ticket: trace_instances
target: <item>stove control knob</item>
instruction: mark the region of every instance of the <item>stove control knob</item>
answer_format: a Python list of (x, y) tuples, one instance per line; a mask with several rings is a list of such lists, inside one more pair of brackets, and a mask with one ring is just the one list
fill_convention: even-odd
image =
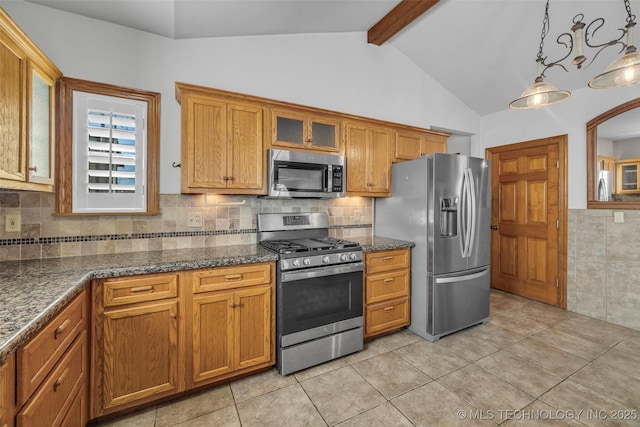
[(348, 260), (348, 258), (349, 258), (347, 254), (341, 254), (340, 256), (340, 260), (344, 262)]
[(298, 259), (294, 259), (292, 262), (293, 266), (298, 267), (300, 266), (300, 260)]
[(303, 261), (303, 264), (308, 266), (309, 265), (311, 264), (311, 260), (307, 258), (306, 257)]
[(350, 253), (349, 255), (349, 259), (352, 260), (356, 260), (357, 256), (356, 253)]
[(328, 255), (327, 257), (326, 255), (322, 257), (322, 261), (325, 263), (329, 263), (330, 259)]

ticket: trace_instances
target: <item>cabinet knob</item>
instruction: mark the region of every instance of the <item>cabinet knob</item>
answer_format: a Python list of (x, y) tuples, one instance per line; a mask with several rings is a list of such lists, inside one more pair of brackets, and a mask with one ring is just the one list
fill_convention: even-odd
[(58, 389), (62, 384), (69, 371), (69, 368), (66, 368), (60, 376), (55, 382), (53, 386), (54, 392), (57, 392)]
[(55, 329), (54, 334), (54, 339), (57, 339), (66, 329), (70, 322), (70, 319), (67, 319)]
[(491, 228), (491, 230), (498, 230), (499, 228), (499, 226), (497, 225), (493, 225), (489, 228)]

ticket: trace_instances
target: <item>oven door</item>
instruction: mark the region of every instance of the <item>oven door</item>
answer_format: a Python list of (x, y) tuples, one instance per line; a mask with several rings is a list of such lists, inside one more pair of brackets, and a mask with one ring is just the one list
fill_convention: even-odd
[(277, 295), (278, 309), (278, 332), (281, 347), (285, 347), (362, 326), (363, 322), (363, 279), (364, 263), (358, 263), (323, 267), (282, 273)]

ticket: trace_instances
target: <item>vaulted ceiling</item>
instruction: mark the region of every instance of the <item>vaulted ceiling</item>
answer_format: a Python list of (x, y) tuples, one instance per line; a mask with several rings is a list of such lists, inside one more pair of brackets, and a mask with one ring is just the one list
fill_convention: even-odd
[[(386, 42), (401, 52), (478, 114), (485, 115), (505, 109), (536, 77), (536, 56), (539, 47), (545, 0), (441, 0)], [(188, 38), (335, 32), (366, 32), (398, 4), (400, 0), (26, 0), (31, 2), (177, 39)], [(583, 13), (585, 24), (601, 16), (606, 22), (593, 39), (602, 43), (619, 36), (621, 28), (626, 24), (626, 12), (622, 0), (550, 0), (550, 29), (544, 45), (544, 54), (552, 60), (564, 56), (563, 50), (556, 42), (557, 37), (570, 29), (574, 15)], [(585, 88), (588, 80), (602, 71), (619, 53), (619, 46), (609, 48), (600, 54), (589, 68), (581, 70), (569, 68), (569, 74), (556, 67), (548, 71), (546, 80), (566, 90)], [(631, 7), (640, 13), (640, 3), (631, 2)], [(595, 53), (588, 50), (584, 54), (591, 58)]]

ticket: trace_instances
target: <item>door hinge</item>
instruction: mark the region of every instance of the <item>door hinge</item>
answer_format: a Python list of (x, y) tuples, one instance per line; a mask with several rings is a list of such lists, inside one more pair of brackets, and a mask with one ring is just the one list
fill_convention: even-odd
[(559, 218), (556, 222), (556, 227), (559, 228), (560, 227), (560, 223)]
[(559, 169), (560, 167), (560, 163), (558, 160), (556, 163), (556, 168)]

